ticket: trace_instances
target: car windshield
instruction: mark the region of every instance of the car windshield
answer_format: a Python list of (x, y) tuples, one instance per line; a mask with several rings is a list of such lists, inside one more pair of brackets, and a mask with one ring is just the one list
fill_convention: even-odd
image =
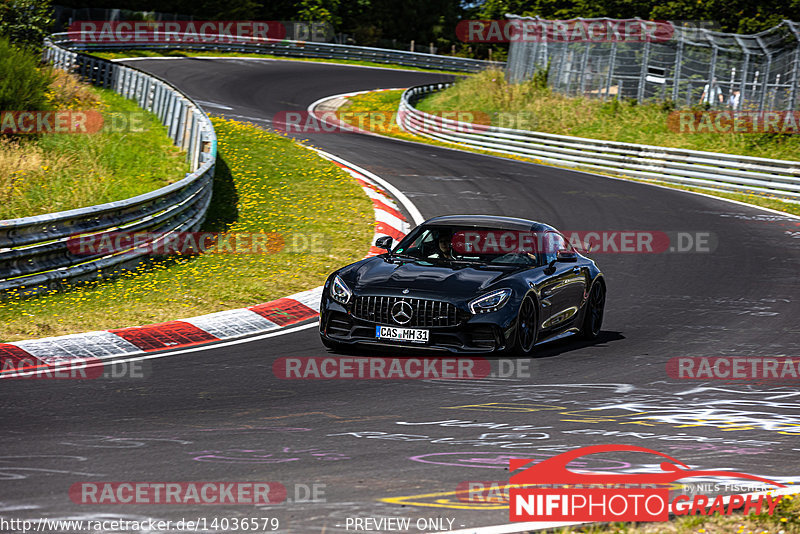
[(547, 234), (525, 231), (486, 228), (464, 227), (423, 226), (417, 228), (404, 238), (394, 249), (395, 254), (422, 260), (455, 263), (531, 266), (541, 265), (545, 257), (538, 252), (543, 250), (548, 238)]

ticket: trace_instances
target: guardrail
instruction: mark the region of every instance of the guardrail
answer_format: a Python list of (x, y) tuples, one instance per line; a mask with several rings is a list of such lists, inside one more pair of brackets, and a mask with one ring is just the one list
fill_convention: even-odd
[(598, 140), (498, 127), (471, 124), (438, 117), (417, 110), (414, 106), (425, 95), (442, 90), (451, 84), (433, 84), (409, 88), (402, 95), (397, 121), (401, 128), (412, 133), (442, 141), (460, 144), (488, 151), (530, 157), (545, 163), (643, 179), (674, 183), (710, 190), (724, 190), (736, 192), (765, 194), (796, 201), (800, 198), (800, 161), (777, 160), (736, 155)]
[[(414, 67), (472, 73), (491, 67), (502, 68), (506, 63), (406, 51), (326, 43), (237, 37), (235, 43), (213, 42), (197, 42), (211, 40), (216, 37), (220, 40), (231, 40), (231, 36), (217, 36), (201, 34), (184, 33), (180, 35), (181, 41), (173, 34), (165, 32), (149, 32), (154, 36), (162, 36), (166, 43), (83, 43), (71, 40), (68, 33), (54, 34), (50, 37), (63, 46), (67, 46), (73, 50), (97, 50), (110, 51), (140, 49), (178, 49), (263, 54), (290, 57), (298, 57), (355, 60)], [(125, 39), (128, 34), (133, 41), (134, 35), (123, 32), (119, 40)]]
[[(191, 171), (184, 178), (157, 190), (128, 199), (89, 207), (30, 217), (0, 221), (0, 291), (14, 290), (30, 294), (59, 288), (62, 284), (88, 280), (139, 264), (150, 247), (154, 247), (171, 238), (173, 233), (197, 229), (203, 222), (211, 198), (217, 141), (211, 121), (197, 104), (166, 81), (137, 69), (68, 50), (50, 39), (45, 39), (44, 57), (58, 68), (74, 72), (93, 84), (109, 88), (128, 98), (136, 100), (140, 107), (156, 114), (167, 129), (176, 146), (186, 151)], [(111, 253), (88, 255), (73, 253), (67, 243), (71, 236), (122, 231), (146, 233), (152, 237), (139, 247)]]

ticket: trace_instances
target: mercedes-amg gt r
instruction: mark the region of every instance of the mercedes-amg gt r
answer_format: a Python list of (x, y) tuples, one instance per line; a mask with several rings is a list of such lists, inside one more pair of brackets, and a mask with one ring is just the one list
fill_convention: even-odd
[(598, 336), (602, 323), (606, 293), (603, 275), (593, 261), (577, 252), (557, 230), (545, 224), (523, 219), (496, 216), (456, 215), (432, 218), (415, 228), (396, 245), (389, 236), (379, 238), (375, 245), (387, 252), (352, 264), (333, 272), (325, 282), (320, 309), (320, 333), (323, 344), (332, 349), (342, 349), (354, 344), (379, 344), (440, 349), (469, 353), (504, 352), (526, 355), (532, 353), (536, 344), (570, 331), (590, 339)]

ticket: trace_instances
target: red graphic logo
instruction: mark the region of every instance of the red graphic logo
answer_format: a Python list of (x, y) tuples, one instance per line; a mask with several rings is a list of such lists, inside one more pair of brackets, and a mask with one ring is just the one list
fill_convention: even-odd
[(340, 111), (319, 111), (312, 113), (305, 111), (279, 111), (273, 117), (272, 122), (273, 128), (280, 132), (288, 134), (349, 133), (363, 133), (367, 131), (380, 132), (389, 132), (399, 124), (410, 120), (419, 128), (426, 132), (437, 132), (456, 131), (462, 133), (482, 133), (490, 128), (491, 118), (486, 112), (463, 110), (428, 112), (424, 119), (418, 119), (415, 115), (403, 110), (391, 112), (383, 111)]
[(670, 22), (633, 19), (607, 19), (536, 20), (517, 19), (513, 20), (461, 20), (456, 27), (457, 37), (464, 42), (500, 43), (515, 42), (601, 43), (606, 42), (623, 42), (632, 43), (655, 42), (666, 42), (672, 40), (674, 28)]
[(268, 41), (286, 39), (286, 28), (282, 23), (275, 21), (75, 21), (69, 26), (68, 35), (72, 41), (80, 43), (242, 43), (253, 41)]
[[(696, 495), (691, 505), (677, 506), (690, 498), (681, 494), (669, 503), (669, 484), (684, 478), (706, 476), (748, 479), (779, 487), (786, 486), (758, 476), (733, 471), (715, 470), (696, 470), (665, 454), (642, 447), (616, 444), (583, 447), (545, 460), (533, 459), (509, 459), (509, 471), (514, 472), (523, 469), (510, 477), (510, 520), (515, 521), (668, 521), (670, 509), (676, 514), (709, 515), (715, 513), (729, 514), (743, 505), (746, 515), (751, 509), (759, 513), (764, 502), (768, 505), (770, 515), (782, 497), (744, 495), (737, 500), (732, 499), (726, 510), (722, 495), (716, 498), (708, 509), (709, 498), (704, 495)], [(585, 455), (610, 452), (635, 452), (653, 454), (669, 461), (660, 463), (661, 473), (601, 473), (585, 471), (579, 472), (566, 469), (569, 463)], [(563, 485), (568, 487), (541, 487), (541, 485)], [(635, 487), (619, 487), (630, 485)]]
[(726, 380), (800, 380), (800, 358), (782, 357), (674, 357), (667, 362), (666, 369), (669, 376), (674, 379), (686, 379), (705, 380), (709, 379)]
[(197, 482), (149, 482), (127, 481), (125, 482), (79, 482), (72, 485), (69, 490), (69, 497), (75, 504), (105, 504), (112, 505), (127, 504), (150, 505), (184, 505), (189, 504), (212, 505), (265, 505), (283, 503), (286, 499), (286, 489), (283, 484), (276, 482), (221, 482), (217, 481)]
[(319, 380), (347, 379), (364, 380), (455, 379), (480, 379), (489, 376), (492, 368), (490, 362), (484, 358), (473, 357), (465, 358), (403, 358), (381, 357), (281, 357), (273, 362), (273, 374), (280, 379)]
[(58, 111), (0, 111), (0, 134), (30, 134), (53, 133), (78, 134), (91, 134), (99, 132), (103, 127), (104, 117), (98, 110), (62, 110)]
[(800, 134), (800, 112), (784, 111), (737, 111), (729, 110), (711, 111), (681, 110), (671, 112), (667, 119), (667, 125), (670, 130), (677, 133), (694, 134), (708, 133), (723, 134), (752, 134), (756, 133), (771, 134), (787, 134), (795, 135)]

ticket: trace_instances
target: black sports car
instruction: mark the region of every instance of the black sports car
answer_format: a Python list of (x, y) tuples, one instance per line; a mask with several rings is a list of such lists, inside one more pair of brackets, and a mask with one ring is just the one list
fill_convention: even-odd
[(388, 252), (347, 266), (331, 274), (325, 283), (321, 303), (320, 333), (323, 344), (332, 349), (341, 349), (350, 344), (384, 344), (425, 347), (472, 353), (502, 351), (525, 355), (532, 353), (536, 343), (569, 332), (576, 332), (587, 338), (597, 337), (602, 323), (606, 291), (603, 275), (593, 261), (576, 252), (559, 232), (548, 225), (523, 219), (496, 216), (459, 215), (437, 217), (424, 222), (394, 246), (391, 237), (378, 238), (376, 246)]

